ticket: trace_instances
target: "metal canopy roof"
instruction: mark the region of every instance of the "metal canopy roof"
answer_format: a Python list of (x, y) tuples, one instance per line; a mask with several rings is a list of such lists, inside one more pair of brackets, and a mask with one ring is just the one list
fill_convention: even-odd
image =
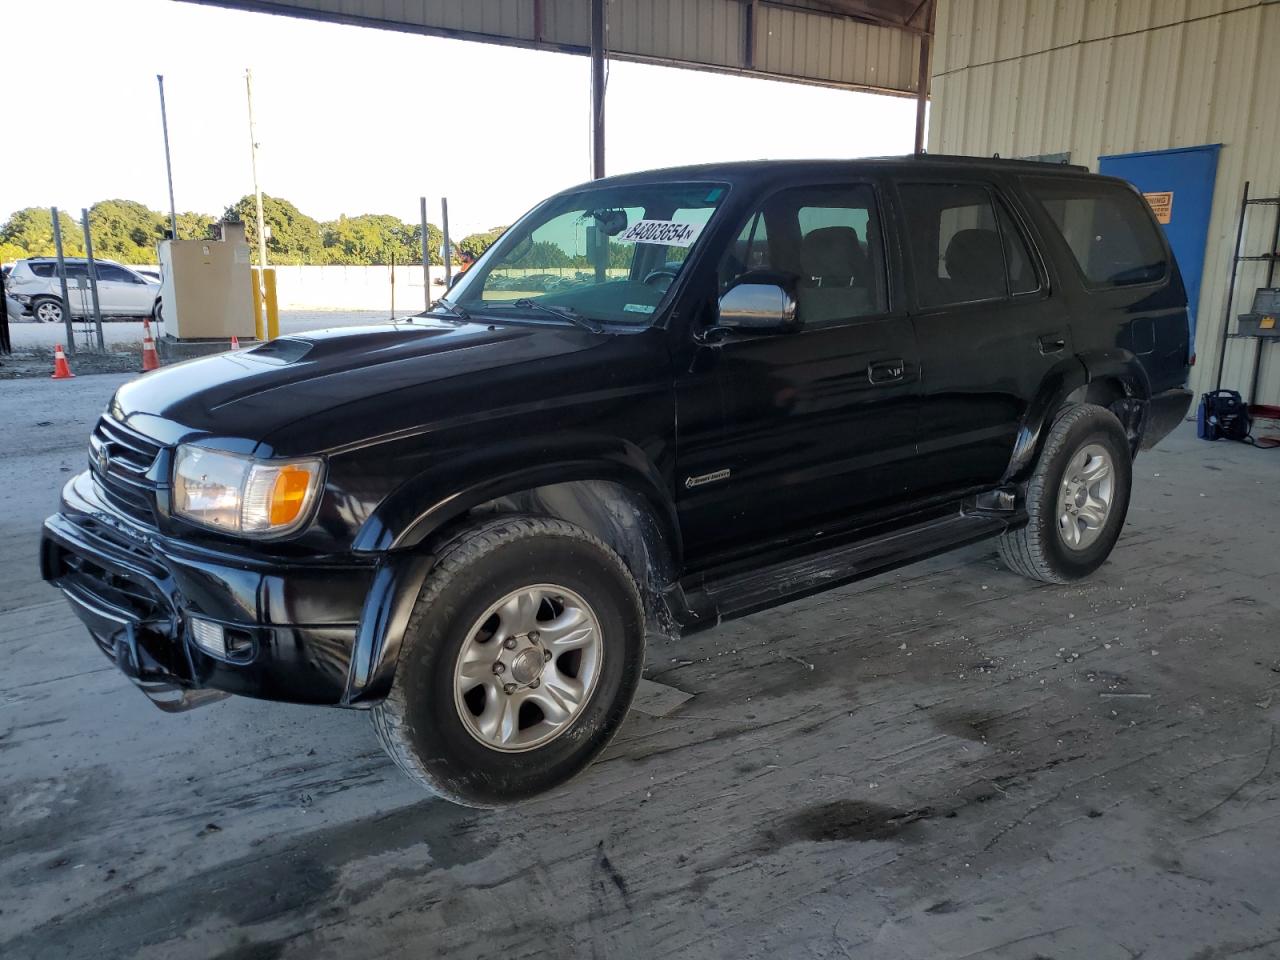
[[(605, 54), (610, 58), (750, 75), (914, 97), (928, 77), (920, 62), (927, 50), (931, 16), (930, 0), (606, 0), (605, 7)], [(484, 42), (582, 54), (591, 52), (590, 0), (186, 0), (233, 8)]]

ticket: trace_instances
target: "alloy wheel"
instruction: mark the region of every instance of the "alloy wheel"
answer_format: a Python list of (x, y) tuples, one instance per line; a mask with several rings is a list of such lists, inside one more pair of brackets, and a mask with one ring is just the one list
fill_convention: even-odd
[(1113, 504), (1115, 488), (1113, 462), (1110, 454), (1101, 444), (1087, 444), (1073, 455), (1064, 474), (1058, 502), (1058, 529), (1063, 542), (1068, 548), (1076, 551), (1087, 549), (1098, 539), (1106, 525)]
[(564, 733), (587, 705), (599, 679), (604, 650), (598, 618), (581, 596), (562, 586), (542, 583), (514, 590), (496, 602), (468, 629), (454, 667), (454, 700), (463, 725), (473, 737), (488, 748), (506, 752), (520, 752), (545, 745)]

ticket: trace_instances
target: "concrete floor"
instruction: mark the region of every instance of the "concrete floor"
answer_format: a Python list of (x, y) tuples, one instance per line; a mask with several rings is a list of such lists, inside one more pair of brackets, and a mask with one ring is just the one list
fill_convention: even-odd
[(1130, 524), (1113, 558), (1093, 580), (1065, 588), (1032, 584), (1001, 570), (982, 545), (650, 650), (649, 677), (694, 695), (665, 717), (634, 712), (605, 758), (562, 792), (506, 812), (473, 812), (421, 797), (384, 758), (362, 715), (233, 699), (186, 715), (162, 716), (101, 658), (62, 600), (36, 580), (36, 533), (68, 471), (82, 468), (87, 430), (120, 376), (0, 383), (7, 428), (0, 487), (0, 957), (15, 958), (603, 957), (1178, 960), (1280, 957), (1280, 759), (1273, 756), (1280, 713), (1280, 496), (1280, 453), (1196, 441), (1188, 426), (1138, 462)]

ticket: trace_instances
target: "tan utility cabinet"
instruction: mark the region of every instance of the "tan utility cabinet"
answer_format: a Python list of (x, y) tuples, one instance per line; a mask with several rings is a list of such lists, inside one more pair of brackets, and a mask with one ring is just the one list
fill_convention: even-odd
[(163, 279), (162, 288), (163, 335), (180, 339), (226, 339), (232, 336), (253, 338), (255, 331), (248, 246), (243, 223), (222, 223), (222, 240), (162, 240), (158, 246)]

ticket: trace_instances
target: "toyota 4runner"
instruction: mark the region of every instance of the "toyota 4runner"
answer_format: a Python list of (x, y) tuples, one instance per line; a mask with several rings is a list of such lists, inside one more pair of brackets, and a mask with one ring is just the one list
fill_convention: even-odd
[(761, 162), (675, 169), (600, 180), (551, 197), (508, 230), (428, 312), (392, 323), (315, 332), (162, 369), (121, 387), (91, 434), (88, 470), (70, 481), (42, 536), (42, 575), (62, 590), (104, 653), (162, 708), (183, 709), (229, 694), (367, 709), (386, 749), (407, 774), (442, 796), (479, 807), (510, 803), (558, 785), (584, 768), (619, 729), (642, 672), (646, 634), (685, 634), (988, 537), (1012, 571), (1056, 584), (1090, 575), (1108, 558), (1126, 519), (1134, 455), (1166, 435), (1188, 410), (1188, 317), (1185, 290), (1167, 244), (1143, 198), (1125, 183), (1072, 168), (1011, 161), (930, 157), (869, 161)]

